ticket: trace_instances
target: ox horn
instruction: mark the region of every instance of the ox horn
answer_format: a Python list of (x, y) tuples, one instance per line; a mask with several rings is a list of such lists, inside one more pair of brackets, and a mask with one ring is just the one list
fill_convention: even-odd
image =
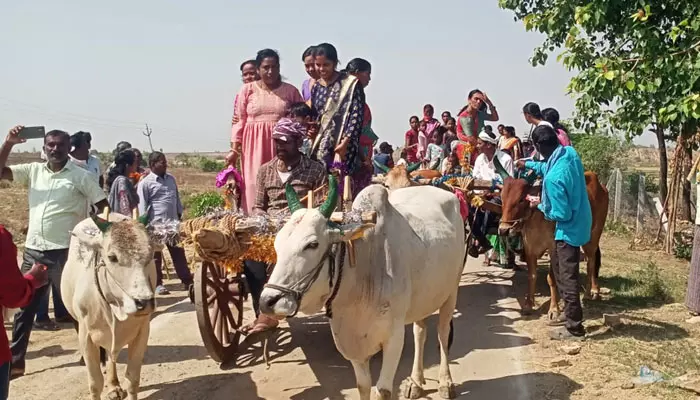
[(511, 176), (508, 172), (503, 166), (500, 162), (497, 155), (494, 155), (493, 160), (494, 165), (496, 172), (500, 175), (503, 180), (504, 182), (506, 178), (511, 177)]
[(106, 233), (107, 230), (111, 227), (112, 223), (107, 220), (100, 217), (96, 215), (92, 215), (91, 218), (97, 227), (102, 233)]
[(410, 164), (407, 168), (407, 171), (410, 173), (416, 171), (421, 165), (421, 163), (415, 163), (411, 165)]
[(333, 175), (329, 175), (328, 181), (329, 191), (326, 199), (319, 209), (320, 213), (328, 220), (336, 207), (338, 199), (337, 190), (338, 183), (336, 177)]
[(529, 172), (525, 173), (523, 179), (525, 179), (527, 183), (531, 185), (535, 182), (537, 178), (537, 174), (532, 171), (527, 171)]
[(287, 183), (285, 187), (285, 194), (290, 212), (292, 214), (303, 207), (293, 187), (288, 183)]
[(384, 165), (379, 163), (375, 160), (373, 160), (373, 162), (374, 166), (378, 168), (386, 173), (387, 173), (391, 170), (386, 166)]

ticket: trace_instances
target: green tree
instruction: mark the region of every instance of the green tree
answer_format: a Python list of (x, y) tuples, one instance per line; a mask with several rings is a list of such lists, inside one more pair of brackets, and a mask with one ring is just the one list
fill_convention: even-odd
[(576, 100), (575, 126), (589, 133), (599, 129), (601, 118), (613, 127), (623, 131), (628, 140), (650, 129), (656, 134), (661, 156), (660, 182), (662, 197), (666, 194), (667, 165), (665, 147), (665, 140), (675, 140), (679, 134), (687, 138), (696, 134), (700, 114), (700, 0), (499, 0), (500, 7), (514, 11), (516, 20), (523, 20), (526, 30), (539, 32), (545, 35), (544, 42), (535, 49), (531, 61), (534, 66), (545, 64), (552, 53), (558, 50), (557, 60), (570, 70), (577, 72), (566, 89)]

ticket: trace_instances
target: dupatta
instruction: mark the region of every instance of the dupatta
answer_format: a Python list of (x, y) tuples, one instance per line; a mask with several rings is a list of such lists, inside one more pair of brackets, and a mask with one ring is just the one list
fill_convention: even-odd
[(352, 96), (358, 82), (357, 78), (351, 75), (345, 75), (335, 81), (330, 88), (327, 100), (321, 115), (319, 127), (319, 133), (316, 137), (312, 146), (311, 152), (316, 155), (316, 160), (323, 161), (329, 154), (334, 154), (334, 150), (342, 134), (350, 115), (349, 111), (352, 103)]

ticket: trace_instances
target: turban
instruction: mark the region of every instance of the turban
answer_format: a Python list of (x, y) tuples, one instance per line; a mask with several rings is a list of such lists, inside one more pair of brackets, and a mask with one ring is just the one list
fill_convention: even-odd
[(495, 145), (498, 143), (498, 139), (494, 133), (490, 133), (484, 130), (477, 137), (485, 142)]
[(283, 118), (278, 121), (273, 130), (273, 139), (278, 139), (286, 142), (292, 140), (299, 140), (303, 138), (306, 134), (306, 128), (302, 124), (292, 120), (288, 118)]

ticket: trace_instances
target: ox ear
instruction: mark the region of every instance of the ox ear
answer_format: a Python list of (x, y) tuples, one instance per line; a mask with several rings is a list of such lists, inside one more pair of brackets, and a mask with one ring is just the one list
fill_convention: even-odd
[(112, 223), (107, 220), (100, 217), (96, 215), (92, 215), (92, 217), (91, 217), (93, 221), (97, 227), (102, 233), (106, 233), (107, 230), (111, 227)]
[(362, 238), (366, 230), (374, 228), (375, 224), (367, 223), (368, 224), (354, 225), (350, 229), (336, 228), (331, 228), (329, 231), (332, 243), (338, 243), (348, 241), (356, 240)]

